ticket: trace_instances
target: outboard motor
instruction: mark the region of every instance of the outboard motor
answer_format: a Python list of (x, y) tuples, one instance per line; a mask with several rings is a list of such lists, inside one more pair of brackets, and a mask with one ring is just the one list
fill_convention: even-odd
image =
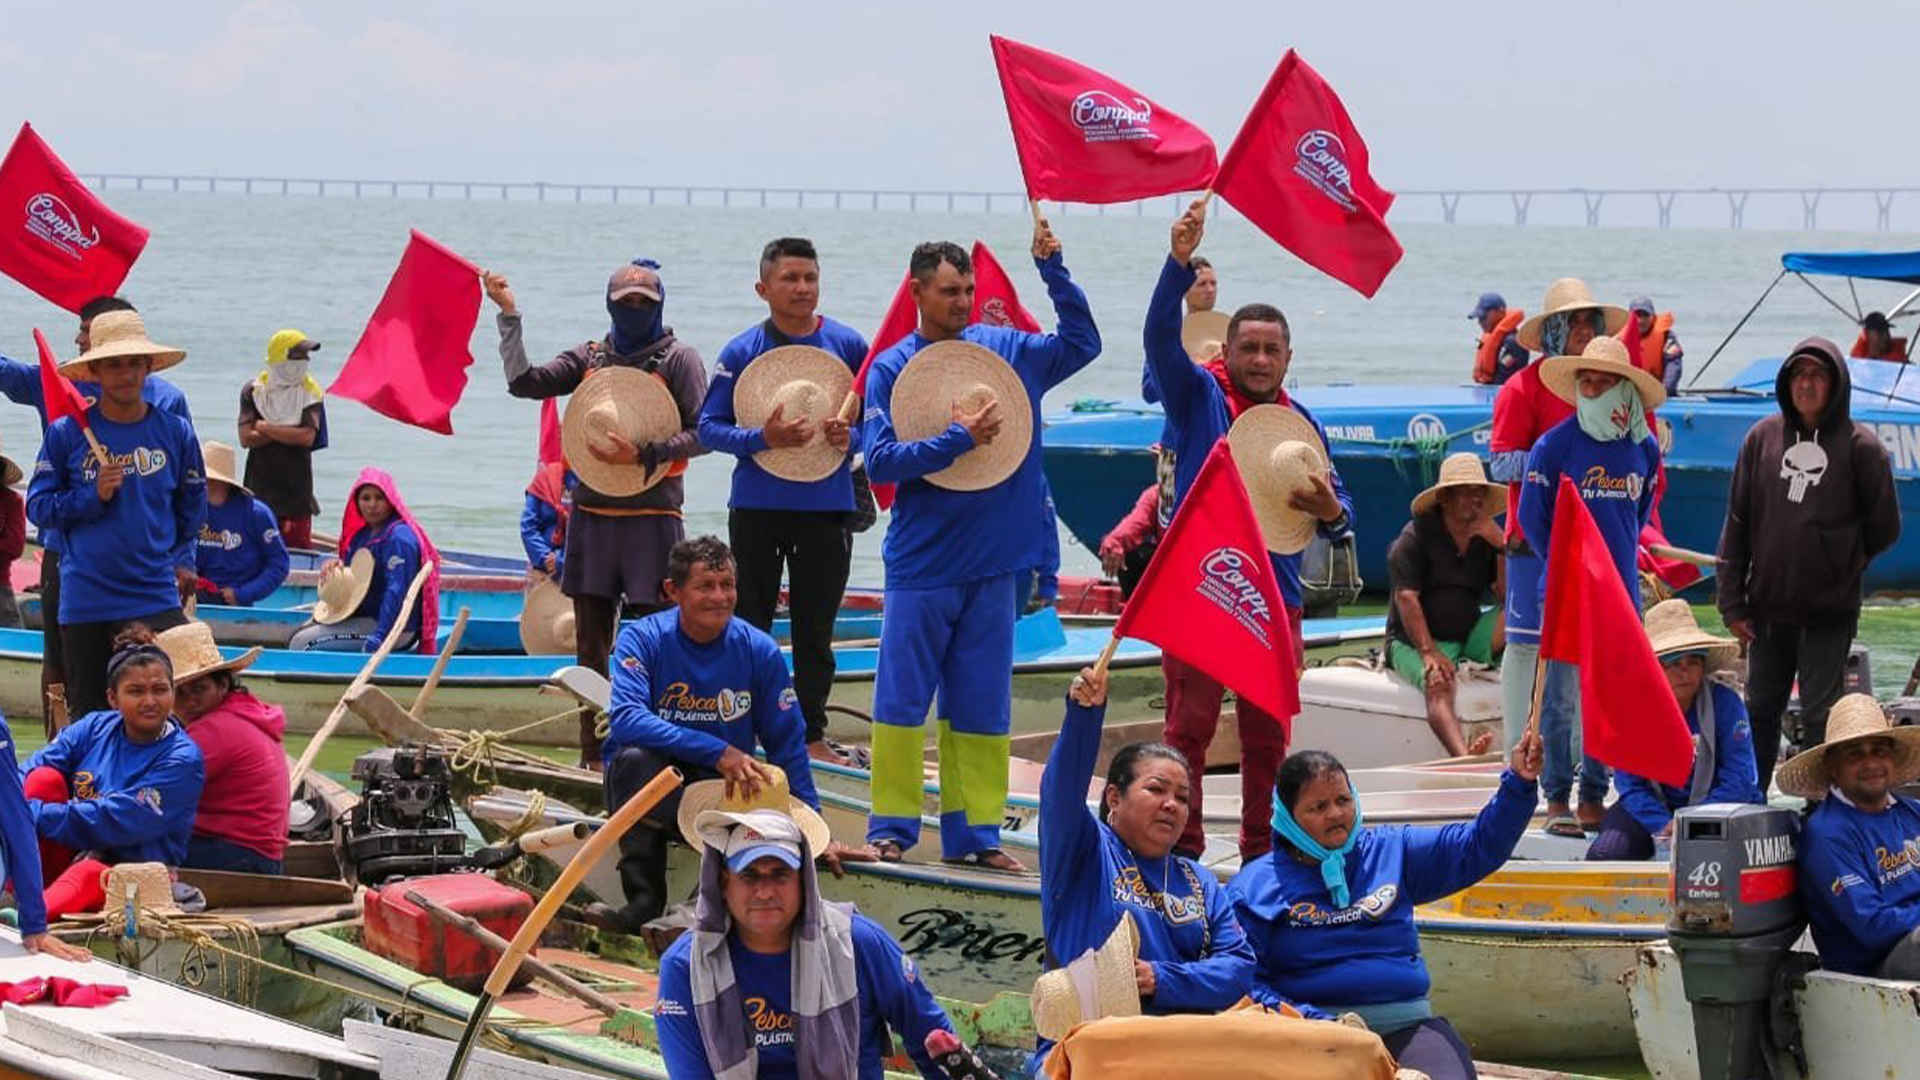
[(430, 875), (467, 867), (465, 837), (456, 820), (451, 791), (452, 775), (445, 752), (431, 748), (400, 747), (372, 750), (354, 760), (351, 777), (362, 782), (362, 801), (347, 815), (342, 834), (342, 865), (360, 884), (377, 885), (397, 877)]
[(1782, 961), (1802, 932), (1804, 921), (1796, 892), (1798, 817), (1790, 811), (1748, 804), (1712, 804), (1682, 809), (1675, 816), (1672, 874), (1673, 901), (1668, 940), (1680, 963), (1685, 993), (1692, 1007), (1700, 1080), (1759, 1080), (1773, 1075), (1774, 1040), (1768, 1028), (1769, 1003)]

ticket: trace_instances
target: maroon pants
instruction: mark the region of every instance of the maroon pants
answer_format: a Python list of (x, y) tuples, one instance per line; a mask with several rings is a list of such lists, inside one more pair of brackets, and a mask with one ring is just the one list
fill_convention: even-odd
[(312, 518), (309, 516), (296, 518), (278, 518), (278, 526), (285, 546), (289, 548), (312, 548), (311, 526)]
[[(1223, 686), (1204, 673), (1170, 657), (1163, 657), (1166, 697), (1164, 740), (1185, 756), (1194, 770), (1191, 811), (1176, 850), (1196, 856), (1204, 849), (1202, 776), (1209, 747), (1219, 720), (1224, 694)], [(1271, 844), (1271, 809), (1276, 773), (1290, 742), (1291, 717), (1275, 718), (1237, 697), (1234, 709), (1241, 745), (1241, 815), (1238, 844), (1243, 864), (1269, 851)], [(1301, 610), (1288, 608), (1288, 615), (1293, 627), (1297, 666), (1304, 662), (1300, 636)]]

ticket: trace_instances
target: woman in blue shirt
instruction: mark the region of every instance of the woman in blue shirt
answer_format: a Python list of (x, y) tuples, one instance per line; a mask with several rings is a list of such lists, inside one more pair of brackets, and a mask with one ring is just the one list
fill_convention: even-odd
[(38, 840), (30, 807), (24, 795), (10, 728), (0, 715), (0, 747), (6, 748), (7, 760), (0, 763), (0, 870), (13, 897), (22, 945), (28, 953), (46, 953), (62, 959), (80, 961), (92, 959), (88, 951), (61, 941), (47, 933), (47, 916), (43, 893)]
[[(323, 577), (336, 572), (363, 548), (372, 554), (372, 581), (350, 616), (329, 625), (311, 621), (296, 631), (287, 648), (305, 650), (376, 652), (389, 635), (400, 634), (395, 648), (430, 653), (436, 651), (441, 563), (437, 550), (400, 497), (391, 475), (371, 466), (359, 473), (343, 516), (338, 561), (330, 560), (321, 570)], [(410, 615), (400, 627), (400, 610), (414, 578), (425, 561), (433, 564)]]
[(1362, 826), (1360, 806), (1345, 768), (1330, 754), (1308, 750), (1291, 755), (1279, 770), (1274, 803), (1274, 842), (1270, 853), (1243, 868), (1228, 888), (1258, 962), (1249, 995), (1269, 1008), (1291, 1007), (1305, 1017), (1362, 1024), (1377, 1033), (1401, 1065), (1427, 1073), (1434, 1080), (1462, 1080), (1476, 1076), (1470, 1051), (1444, 1018), (1434, 1015), (1427, 997), (1431, 983), (1421, 955), (1412, 909), (1474, 884), (1504, 864), (1534, 813), (1542, 756), (1540, 736), (1530, 728), (1516, 746), (1494, 797), (1473, 821), (1440, 826)]

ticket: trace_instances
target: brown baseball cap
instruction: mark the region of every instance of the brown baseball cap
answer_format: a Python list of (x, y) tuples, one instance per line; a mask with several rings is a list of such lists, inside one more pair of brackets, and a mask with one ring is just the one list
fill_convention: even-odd
[(661, 291), (659, 278), (655, 272), (645, 267), (629, 264), (618, 268), (609, 279), (607, 296), (610, 301), (617, 301), (631, 294), (637, 294), (657, 302), (661, 300)]

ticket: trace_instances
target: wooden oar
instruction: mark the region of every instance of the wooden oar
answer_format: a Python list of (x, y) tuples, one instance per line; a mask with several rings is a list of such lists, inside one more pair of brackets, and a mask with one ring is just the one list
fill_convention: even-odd
[(457, 652), (470, 616), (470, 608), (462, 604), (458, 611), (455, 624), (449, 635), (446, 645), (441, 652), (409, 711), (410, 715), (416, 720), (423, 717), (426, 707), (437, 688), (452, 655)]
[(1712, 555), (1664, 544), (1650, 544), (1647, 549), (1654, 557), (1689, 563), (1699, 567), (1711, 569), (1717, 567), (1717, 558)]
[(391, 651), (404, 632), (424, 583), (437, 567), (433, 560), (425, 560), (409, 587), (398, 615), (390, 631), (353, 681), (308, 744), (290, 775), (290, 794), (297, 794), (302, 779), (324, 745), (348, 712), (347, 697), (369, 682), (379, 665)]
[[(405, 899), (424, 910), (437, 920), (472, 937), (490, 949), (504, 954), (511, 944), (471, 917), (452, 910), (412, 889), (403, 894)], [(615, 1016), (622, 1007), (619, 1003), (582, 984), (535, 957), (527, 956), (520, 963), (536, 975), (608, 1016)]]
[(679, 770), (668, 767), (626, 801), (579, 849), (522, 924), (485, 983), (454, 1052), (445, 1080), (459, 1080), (474, 1044), (497, 998), (506, 990), (520, 964), (571, 893), (606, 852), (653, 807), (679, 786), (683, 778)]

